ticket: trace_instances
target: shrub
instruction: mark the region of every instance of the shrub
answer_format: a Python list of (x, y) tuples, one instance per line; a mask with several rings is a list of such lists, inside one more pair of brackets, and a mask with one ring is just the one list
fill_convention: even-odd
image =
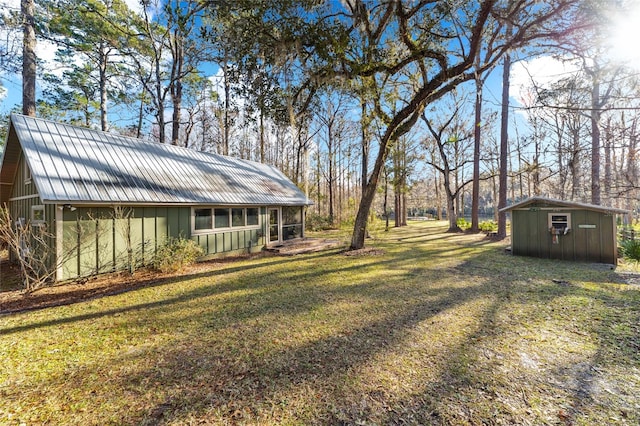
[(488, 221), (484, 221), (479, 224), (479, 227), (481, 231), (486, 232), (495, 232), (499, 229), (498, 228), (497, 222), (489, 220)]
[(456, 224), (457, 222), (458, 227), (463, 230), (469, 229), (471, 225), (465, 218), (458, 218)]
[(332, 229), (335, 227), (330, 221), (328, 216), (324, 216), (314, 213), (308, 212), (305, 218), (305, 226), (307, 230), (314, 231), (318, 231)]
[(162, 246), (158, 247), (153, 264), (154, 268), (164, 273), (177, 271), (195, 262), (197, 258), (203, 255), (203, 249), (192, 240), (179, 237), (181, 238), (170, 238)]
[(640, 240), (626, 240), (621, 242), (621, 250), (623, 257), (631, 260), (640, 261)]

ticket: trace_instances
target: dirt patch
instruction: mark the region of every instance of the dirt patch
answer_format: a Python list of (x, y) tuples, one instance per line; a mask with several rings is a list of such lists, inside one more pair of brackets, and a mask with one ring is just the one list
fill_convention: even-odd
[(370, 247), (366, 247), (368, 248), (364, 248), (355, 250), (350, 250), (343, 253), (346, 256), (378, 256), (383, 255), (385, 254), (384, 250), (376, 248)]

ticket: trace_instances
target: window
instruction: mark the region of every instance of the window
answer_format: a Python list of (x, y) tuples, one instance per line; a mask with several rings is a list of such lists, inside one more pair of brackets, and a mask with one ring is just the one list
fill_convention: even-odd
[(245, 226), (245, 209), (241, 208), (233, 208), (232, 211), (232, 226), (234, 227)]
[(564, 233), (566, 230), (571, 228), (571, 213), (549, 213), (548, 218), (548, 226), (550, 231), (553, 230)]
[(229, 209), (227, 208), (216, 208), (214, 209), (215, 215), (215, 228), (225, 228), (229, 227)]
[(283, 225), (282, 226), (282, 236), (283, 240), (286, 240), (303, 237), (302, 220), (302, 215), (303, 211), (302, 207), (283, 207), (282, 210)]
[(194, 230), (212, 229), (212, 216), (210, 208), (201, 208), (197, 209), (194, 209)]
[(231, 208), (219, 207), (200, 207), (192, 209), (193, 219), (193, 231), (214, 231), (232, 228), (255, 227), (259, 226), (259, 208), (245, 208), (235, 207)]
[(258, 208), (247, 208), (246, 211), (246, 225), (249, 226), (255, 226), (259, 224)]
[(285, 225), (289, 225), (302, 224), (302, 207), (282, 207), (283, 223)]
[(27, 164), (25, 160), (23, 163), (24, 171), (24, 179), (25, 185), (30, 184), (32, 180), (31, 172), (30, 169)]
[(31, 207), (31, 222), (34, 224), (43, 224), (45, 221), (45, 209), (43, 205), (35, 205)]

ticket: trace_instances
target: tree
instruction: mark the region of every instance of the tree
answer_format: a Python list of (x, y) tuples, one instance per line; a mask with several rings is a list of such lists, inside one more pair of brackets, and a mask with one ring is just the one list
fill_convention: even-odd
[[(185, 81), (198, 73), (198, 65), (206, 59), (205, 52), (206, 46), (202, 44), (199, 35), (203, 3), (195, 1), (180, 2), (176, 1), (163, 2), (157, 0), (143, 2), (142, 14), (139, 24), (136, 20), (135, 30), (138, 36), (126, 52), (127, 58), (133, 62), (137, 77), (151, 105), (156, 127), (156, 137), (162, 143), (167, 142), (167, 124), (171, 124), (170, 142), (175, 145), (185, 145), (181, 131)], [(170, 107), (172, 120), (167, 121), (166, 115)]]
[(432, 149), (434, 153), (430, 156), (432, 160), (427, 162), (441, 174), (447, 202), (447, 216), (449, 223), (448, 232), (460, 232), (457, 222), (460, 211), (460, 206), (456, 201), (462, 190), (472, 181), (464, 179), (464, 171), (470, 161), (468, 153), (474, 147), (471, 143), (474, 133), (472, 127), (462, 119), (465, 114), (463, 110), (466, 101), (452, 96), (452, 103), (450, 108), (444, 108), (449, 112), (439, 119), (429, 119), (424, 111), (421, 117), (427, 127), (431, 137), (426, 143), (428, 149)]
[[(481, 149), (482, 119), (483, 86), (490, 72), (486, 71), (484, 75), (477, 72), (474, 78), (475, 87), (474, 130), (473, 172), (472, 193), (471, 230), (475, 232), (479, 231), (479, 216), (480, 194), (480, 171)], [(480, 52), (479, 50), (476, 59), (476, 68), (480, 59)]]
[(36, 41), (34, 15), (35, 11), (35, 0), (21, 0), (21, 13), (23, 21), (23, 47), (22, 56), (23, 60), (22, 67), (23, 90), (22, 94), (23, 114), (30, 116), (35, 116), (36, 112), (36, 76), (37, 72), (36, 65)]
[[(87, 99), (84, 104), (95, 103), (99, 112), (101, 130), (109, 129), (109, 100), (118, 98), (122, 87), (120, 81), (127, 78), (128, 73), (123, 70), (121, 51), (132, 41), (133, 35), (128, 31), (135, 23), (135, 16), (122, 0), (63, 0), (48, 3), (51, 14), (48, 20), (48, 38), (62, 48), (58, 54), (59, 61), (68, 71), (66, 77), (71, 79), (66, 89), (72, 92), (76, 90), (80, 84), (93, 86), (91, 90), (93, 99)], [(78, 64), (78, 56), (86, 63)], [(63, 87), (66, 81), (62, 81)], [(85, 96), (88, 90), (84, 90)]]
[[(511, 58), (508, 52), (504, 56), (503, 62), (501, 120), (500, 137), (500, 142), (499, 181), (499, 195), (497, 210), (498, 208), (498, 223), (497, 238), (502, 239), (506, 238), (506, 213), (500, 210), (505, 208), (507, 204), (507, 176), (508, 168), (507, 164), (508, 152), (508, 127), (509, 105), (509, 97)], [(512, 29), (511, 24), (507, 24), (507, 36), (511, 35)]]
[[(352, 249), (363, 248), (369, 213), (390, 146), (414, 126), (427, 105), (439, 99), (465, 81), (473, 80), (477, 72), (483, 73), (494, 65), (510, 49), (528, 44), (539, 38), (548, 38), (564, 33), (573, 22), (567, 18), (579, 0), (560, 0), (541, 3), (535, 0), (519, 0), (515, 2), (488, 0), (468, 2), (428, 1), (424, 2), (398, 1), (369, 2), (355, 0), (320, 5), (315, 1), (259, 3), (270, 12), (260, 11), (257, 19), (255, 10), (242, 1), (237, 6), (238, 26), (250, 24), (255, 38), (268, 43), (258, 47), (255, 40), (248, 40), (262, 56), (284, 51), (294, 53), (299, 67), (299, 86), (310, 88), (339, 80), (356, 82), (366, 78), (371, 85), (373, 114), (381, 129), (381, 136), (371, 172), (367, 178), (356, 216), (351, 243)], [(389, 104), (387, 93), (399, 90), (403, 98), (397, 103)], [(513, 32), (506, 37), (504, 29), (507, 24), (513, 25)], [(481, 61), (475, 61), (479, 51)]]

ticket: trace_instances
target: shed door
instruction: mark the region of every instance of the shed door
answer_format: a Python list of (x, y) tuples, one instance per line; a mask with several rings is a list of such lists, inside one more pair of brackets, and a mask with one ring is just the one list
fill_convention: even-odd
[(269, 208), (269, 234), (268, 238), (269, 243), (275, 243), (280, 241), (280, 213), (279, 208)]

